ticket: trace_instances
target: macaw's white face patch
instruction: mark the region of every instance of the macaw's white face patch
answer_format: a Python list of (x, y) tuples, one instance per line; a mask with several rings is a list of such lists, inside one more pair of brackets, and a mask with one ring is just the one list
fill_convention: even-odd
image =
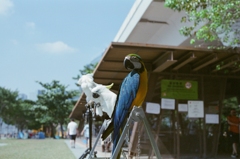
[(134, 68), (136, 69), (140, 69), (141, 67), (141, 63), (139, 62), (133, 62)]

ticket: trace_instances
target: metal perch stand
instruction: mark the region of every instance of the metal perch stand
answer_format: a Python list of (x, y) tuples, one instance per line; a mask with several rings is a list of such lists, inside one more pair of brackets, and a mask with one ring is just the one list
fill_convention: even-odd
[(133, 121), (137, 122), (142, 121), (146, 130), (148, 136), (152, 147), (154, 151), (154, 152), (158, 159), (161, 159), (161, 156), (157, 145), (154, 139), (153, 135), (151, 131), (151, 128), (147, 120), (144, 112), (142, 108), (134, 106), (133, 110), (132, 110), (128, 120), (125, 126), (121, 136), (119, 140), (115, 150), (111, 159), (115, 159), (117, 156), (121, 148), (124, 141), (125, 136), (129, 129), (129, 124)]
[[(157, 145), (155, 141), (152, 133), (151, 128), (150, 126), (143, 110), (142, 107), (138, 107), (134, 106), (128, 119), (121, 136), (119, 140), (115, 150), (111, 158), (110, 159), (115, 159), (120, 151), (122, 146), (125, 139), (125, 137), (129, 130), (129, 126), (132, 121), (137, 122), (142, 121), (148, 136), (152, 147), (157, 158), (160, 159), (161, 159), (161, 156)], [(103, 131), (106, 129), (107, 123), (108, 120), (105, 120), (97, 137), (97, 139), (90, 153), (89, 158), (89, 159), (93, 159), (91, 157), (97, 144), (99, 139), (101, 136)], [(104, 159), (108, 159), (109, 158), (106, 158)]]
[[(91, 109), (92, 109), (92, 105), (91, 104), (87, 104), (85, 105), (87, 109), (86, 115), (88, 119), (89, 127), (89, 149), (88, 147), (82, 155), (81, 155), (79, 159), (83, 159), (86, 158), (86, 157), (91, 151), (92, 153), (90, 154), (96, 156), (96, 155), (95, 151), (93, 154), (92, 150), (92, 123), (93, 113)], [(94, 105), (95, 107), (95, 103), (93, 103)]]

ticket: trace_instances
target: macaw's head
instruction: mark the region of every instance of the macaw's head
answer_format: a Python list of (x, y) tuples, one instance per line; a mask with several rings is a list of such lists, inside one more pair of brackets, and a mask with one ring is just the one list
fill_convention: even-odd
[(123, 63), (126, 69), (131, 70), (138, 70), (139, 72), (143, 72), (145, 68), (144, 64), (140, 56), (136, 54), (130, 54), (126, 56), (124, 60), (124, 63)]

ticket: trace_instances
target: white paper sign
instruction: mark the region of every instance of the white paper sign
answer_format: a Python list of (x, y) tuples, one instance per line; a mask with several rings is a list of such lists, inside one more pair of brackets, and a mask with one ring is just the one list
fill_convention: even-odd
[(188, 112), (188, 105), (186, 104), (178, 104), (178, 111), (181, 112)]
[(175, 108), (175, 99), (170, 99), (162, 98), (161, 103), (162, 109), (167, 109), (174, 110)]
[(210, 124), (219, 124), (219, 115), (217, 114), (206, 114), (205, 119), (205, 123)]
[(146, 112), (152, 114), (160, 114), (160, 104), (156, 103), (147, 102), (146, 105)]
[(203, 101), (188, 101), (188, 117), (191, 118), (203, 118), (204, 116), (204, 110)]

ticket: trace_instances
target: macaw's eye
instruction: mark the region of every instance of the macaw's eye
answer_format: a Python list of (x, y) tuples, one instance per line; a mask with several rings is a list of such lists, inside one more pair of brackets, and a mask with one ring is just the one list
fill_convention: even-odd
[(131, 58), (132, 59), (130, 60), (135, 62), (140, 60), (135, 56), (132, 56)]
[(93, 98), (98, 98), (100, 95), (96, 93), (94, 93), (92, 94)]

